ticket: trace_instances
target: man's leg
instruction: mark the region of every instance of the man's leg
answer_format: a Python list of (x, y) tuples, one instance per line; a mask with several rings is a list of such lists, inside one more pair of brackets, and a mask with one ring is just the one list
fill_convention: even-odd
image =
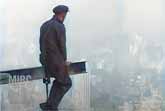
[(70, 80), (71, 82), (70, 78), (67, 79), (69, 79), (67, 84), (64, 84), (57, 81), (59, 80), (54, 80), (50, 93), (48, 101), (48, 104), (52, 104), (50, 105), (54, 108), (58, 108), (59, 105), (63, 97), (71, 87), (71, 83)]
[(72, 86), (72, 82), (70, 77), (69, 76), (68, 72), (66, 70), (65, 66), (61, 66), (60, 68), (59, 66), (59, 70), (58, 72), (60, 73), (56, 74), (56, 78), (53, 82), (53, 84), (51, 88), (50, 94), (49, 95), (48, 104), (49, 104), (54, 108), (56, 109), (56, 107), (57, 109), (61, 101), (64, 96), (68, 91), (71, 87)]

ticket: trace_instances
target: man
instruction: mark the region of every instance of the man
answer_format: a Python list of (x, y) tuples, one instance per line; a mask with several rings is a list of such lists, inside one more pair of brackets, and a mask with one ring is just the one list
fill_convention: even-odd
[(58, 106), (61, 101), (63, 97), (71, 87), (72, 86), (72, 82), (67, 70), (67, 64), (66, 59), (67, 61), (66, 44), (66, 35), (65, 28), (63, 22), (67, 14), (68, 10), (69, 10), (67, 6), (62, 5), (58, 5), (60, 6), (57, 6), (53, 9), (54, 15), (53, 17), (42, 25), (40, 31), (40, 50), (41, 52), (40, 57), (40, 61), (42, 65), (43, 65), (45, 69), (45, 73), (47, 78), (54, 77), (55, 79), (53, 82), (49, 96), (49, 97), (46, 103), (41, 103), (40, 106), (42, 110), (47, 111), (58, 111)]

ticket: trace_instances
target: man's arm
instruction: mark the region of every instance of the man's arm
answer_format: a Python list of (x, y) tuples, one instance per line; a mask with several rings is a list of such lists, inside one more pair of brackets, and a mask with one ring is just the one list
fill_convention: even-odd
[(67, 54), (66, 41), (63, 37), (60, 37), (59, 41), (60, 49), (65, 61), (67, 60)]
[(67, 60), (67, 54), (66, 41), (66, 35), (64, 30), (64, 33), (59, 33), (58, 29), (57, 31), (57, 34), (58, 38), (57, 36), (58, 40), (58, 46), (61, 53), (65, 61)]

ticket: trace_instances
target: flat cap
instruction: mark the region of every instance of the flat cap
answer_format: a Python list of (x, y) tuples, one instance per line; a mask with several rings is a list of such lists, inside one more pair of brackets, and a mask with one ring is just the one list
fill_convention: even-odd
[(60, 13), (64, 13), (62, 12), (66, 13), (70, 10), (69, 9), (67, 6), (63, 5), (60, 5), (56, 6), (54, 9), (53, 7), (53, 12), (56, 14)]

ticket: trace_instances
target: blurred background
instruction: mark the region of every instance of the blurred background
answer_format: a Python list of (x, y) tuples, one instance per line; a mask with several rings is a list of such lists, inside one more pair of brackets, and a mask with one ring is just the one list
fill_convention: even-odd
[[(72, 77), (74, 84), (73, 88), (65, 98), (72, 96), (72, 104), (69, 107), (77, 109), (81, 107), (81, 105), (86, 108), (86, 111), (165, 111), (165, 103), (164, 99), (165, 93), (165, 88), (163, 85), (165, 82), (165, 43), (164, 45), (165, 39), (165, 0), (81, 0), (12, 0), (1, 0), (0, 5), (0, 70), (5, 70), (23, 68), (41, 66), (38, 59), (39, 55), (39, 29), (42, 23), (52, 17), (52, 8), (59, 4), (64, 4), (70, 6), (70, 11), (64, 24), (66, 25), (67, 33), (68, 61), (77, 61), (84, 60), (88, 61), (89, 74)], [(0, 96), (1, 111), (11, 111), (9, 107), (23, 107), (23, 111), (32, 111), (35, 107), (38, 111), (37, 103), (45, 99), (42, 93), (44, 86), (40, 83), (43, 81), (35, 81), (30, 83), (23, 83), (14, 85), (6, 85), (0, 86), (1, 98)], [(23, 87), (33, 95), (33, 100), (24, 99), (20, 101), (27, 101), (22, 106), (18, 100), (18, 104), (12, 104), (11, 101), (16, 101), (11, 90), (15, 92), (21, 90), (21, 94), (25, 94), (25, 90), (22, 90)], [(28, 109), (28, 104), (32, 104), (33, 101), (32, 109)], [(36, 90), (30, 90), (32, 86)], [(80, 102), (80, 104), (76, 104), (76, 100)], [(22, 95), (20, 98), (27, 97)], [(66, 104), (71, 103), (66, 101)]]

